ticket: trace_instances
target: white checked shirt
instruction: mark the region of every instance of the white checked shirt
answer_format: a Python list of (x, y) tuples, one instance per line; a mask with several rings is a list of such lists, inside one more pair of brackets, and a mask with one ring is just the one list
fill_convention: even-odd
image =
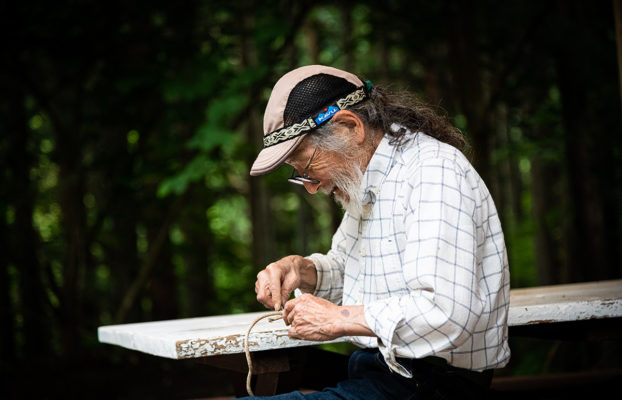
[(509, 274), (507, 257), (501, 225), (490, 193), (477, 173), (460, 151), (425, 134), (409, 134), (410, 140), (400, 147), (391, 145), (389, 136), (385, 135), (369, 163), (362, 182), (365, 213), (360, 219), (346, 213), (332, 241), (332, 249), (326, 254), (313, 254), (309, 257), (315, 264), (318, 278), (315, 295), (343, 305), (363, 305), (366, 322), (378, 337), (352, 337), (355, 343), (364, 347), (378, 347), (390, 367), (400, 374), (410, 377), (411, 373), (396, 362), (395, 357), (418, 358), (433, 356), (444, 358), (453, 366), (474, 370), (502, 367), (509, 361), (510, 353), (507, 338), (507, 317), (509, 302)]

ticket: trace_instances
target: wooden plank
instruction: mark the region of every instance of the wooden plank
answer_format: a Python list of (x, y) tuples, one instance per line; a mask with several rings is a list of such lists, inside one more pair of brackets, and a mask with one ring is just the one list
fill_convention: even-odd
[[(99, 342), (113, 344), (154, 355), (173, 359), (196, 358), (224, 354), (235, 354), (244, 352), (243, 342), (246, 331), (251, 322), (264, 312), (239, 314), (139, 323), (106, 326), (98, 328)], [(263, 320), (255, 325), (249, 339), (250, 352), (311, 345), (321, 343), (308, 341), (292, 339), (287, 335), (287, 328), (282, 320), (271, 322)], [(333, 342), (346, 341), (347, 339), (333, 341)]]
[(546, 323), (622, 317), (622, 280), (593, 282), (548, 286), (520, 289), (512, 289), (511, 294), (508, 321), (510, 326)]
[[(225, 354), (238, 354), (244, 352), (243, 343), (246, 331), (250, 323), (264, 312), (240, 314), (107, 326), (98, 328), (99, 342), (113, 344), (154, 355), (173, 359), (196, 358)], [(622, 280), (596, 282), (518, 289), (512, 289), (508, 322), (509, 326), (517, 326), (569, 321), (622, 317)], [(320, 343), (291, 339), (287, 336), (287, 328), (281, 319), (273, 322), (262, 320), (254, 328), (250, 338), (250, 348), (252, 352), (266, 350), (313, 345)], [(331, 342), (349, 342), (349, 338), (341, 338)]]

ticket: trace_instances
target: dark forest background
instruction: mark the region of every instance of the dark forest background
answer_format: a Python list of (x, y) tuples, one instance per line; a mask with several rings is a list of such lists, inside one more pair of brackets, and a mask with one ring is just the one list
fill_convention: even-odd
[[(0, 4), (0, 315), (1, 390), (11, 398), (172, 398), (223, 391), (217, 373), (192, 362), (163, 360), (97, 342), (98, 325), (258, 311), (253, 288), (256, 273), (271, 261), (284, 255), (326, 251), (342, 212), (327, 197), (309, 195), (286, 182), (290, 171), (284, 167), (267, 176), (250, 178), (247, 172), (261, 144), (262, 116), (271, 87), (284, 72), (301, 65), (320, 63), (347, 69), (376, 84), (409, 91), (444, 110), (471, 141), (474, 164), (491, 189), (502, 218), (510, 260), (512, 287), (622, 278), (622, 126), (614, 9), (615, 1), (342, 1), (75, 1), (5, 1)], [(620, 365), (620, 346), (514, 341), (514, 357), (504, 374), (525, 374)], [(579, 357), (565, 355), (564, 346), (580, 348)]]

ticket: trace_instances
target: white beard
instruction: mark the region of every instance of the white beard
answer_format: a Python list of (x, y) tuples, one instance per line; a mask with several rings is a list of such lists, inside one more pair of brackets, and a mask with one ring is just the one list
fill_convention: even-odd
[(336, 172), (332, 178), (335, 186), (340, 189), (340, 193), (332, 193), (338, 204), (346, 211), (356, 218), (360, 217), (363, 213), (363, 208), (361, 192), (360, 188), (363, 177), (360, 166), (354, 163), (350, 169), (345, 171)]

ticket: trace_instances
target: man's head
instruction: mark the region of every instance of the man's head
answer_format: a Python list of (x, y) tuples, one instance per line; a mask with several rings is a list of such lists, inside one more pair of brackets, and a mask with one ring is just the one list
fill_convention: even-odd
[(443, 114), (416, 99), (409, 93), (392, 93), (366, 83), (351, 73), (326, 66), (313, 65), (296, 69), (284, 75), (274, 87), (264, 115), (264, 149), (260, 152), (251, 169), (251, 175), (261, 175), (272, 171), (285, 162), (293, 166), (302, 176), (297, 179), (298, 183), (303, 183), (310, 193), (321, 191), (334, 194), (336, 199), (349, 212), (358, 215), (362, 208), (359, 190), (363, 174), (378, 144), (385, 134), (389, 136), (393, 145), (400, 146), (408, 141), (407, 132), (423, 132), (464, 152), (469, 149), (461, 132), (453, 126)]
[(308, 178), (303, 183), (308, 192), (312, 194), (321, 191), (329, 195), (333, 195), (335, 200), (347, 211), (356, 216), (361, 214), (363, 206), (360, 187), (364, 171), (377, 146), (380, 136), (365, 127), (361, 119), (355, 114), (347, 110), (342, 110), (335, 114), (331, 121), (307, 136), (293, 153), (284, 161), (293, 166), (297, 173)]
[(264, 147), (251, 168), (251, 175), (265, 174), (275, 169), (284, 162), (290, 164), (301, 174), (309, 176), (303, 184), (310, 193), (321, 191), (331, 194), (350, 212), (359, 214), (361, 207), (359, 188), (363, 172), (375, 148), (371, 143), (371, 134), (359, 117), (347, 109), (368, 99), (369, 89), (356, 75), (330, 67), (314, 65), (296, 69), (283, 76), (274, 87), (264, 115)]

